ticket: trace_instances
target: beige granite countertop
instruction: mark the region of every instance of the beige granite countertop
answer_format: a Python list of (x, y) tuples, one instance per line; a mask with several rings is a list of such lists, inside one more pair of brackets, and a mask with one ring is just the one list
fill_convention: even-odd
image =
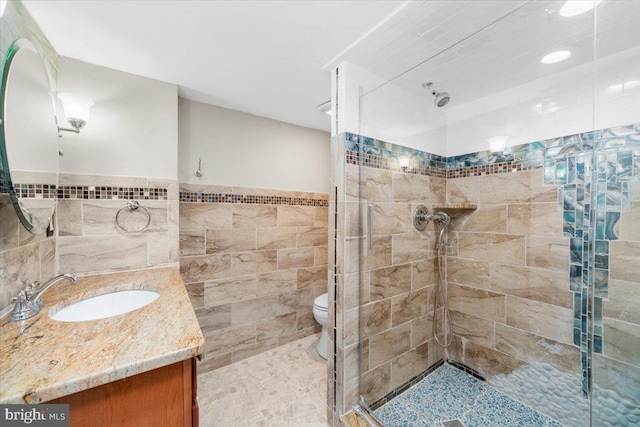
[[(174, 268), (156, 269), (122, 272), (82, 277), (75, 283), (64, 281), (53, 286), (42, 296), (45, 306), (38, 315), (21, 322), (6, 323), (7, 315), (0, 319), (0, 403), (38, 403), (50, 400), (198, 356), (204, 351), (204, 339), (178, 270)], [(105, 319), (81, 322), (61, 322), (52, 320), (48, 314), (50, 310), (57, 310), (76, 301), (112, 291), (126, 289), (147, 289), (159, 291), (161, 296), (150, 304), (132, 312)]]

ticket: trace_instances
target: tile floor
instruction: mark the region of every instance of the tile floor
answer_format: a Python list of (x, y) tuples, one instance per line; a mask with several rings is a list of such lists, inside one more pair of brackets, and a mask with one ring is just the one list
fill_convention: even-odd
[[(514, 400), (483, 382), (449, 365), (443, 365), (401, 395), (374, 411), (374, 415), (387, 427), (444, 427), (462, 426), (467, 427), (563, 427), (560, 423)], [(446, 422), (457, 420), (459, 424)]]
[(266, 352), (198, 376), (198, 398), (200, 409), (200, 426), (205, 427), (221, 426), (230, 427), (272, 426), (277, 427), (326, 427), (326, 392), (327, 368), (326, 361), (317, 354), (315, 347), (319, 338), (319, 334), (314, 334)]

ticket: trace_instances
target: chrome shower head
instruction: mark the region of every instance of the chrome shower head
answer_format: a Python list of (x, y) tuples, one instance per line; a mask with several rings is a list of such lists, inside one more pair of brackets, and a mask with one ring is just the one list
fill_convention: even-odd
[(450, 220), (450, 216), (444, 212), (438, 212), (434, 214), (433, 215), (433, 219), (436, 225), (437, 225), (442, 228), (446, 227), (449, 224)]
[(423, 88), (430, 90), (431, 94), (435, 97), (434, 102), (437, 107), (442, 107), (446, 105), (450, 100), (450, 95), (446, 92), (440, 92), (435, 91), (431, 86), (434, 84), (431, 82), (426, 82), (422, 84)]

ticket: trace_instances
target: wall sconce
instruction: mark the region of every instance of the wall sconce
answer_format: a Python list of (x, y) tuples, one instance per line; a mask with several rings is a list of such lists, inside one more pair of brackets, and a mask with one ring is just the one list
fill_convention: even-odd
[(415, 172), (415, 168), (411, 167), (410, 169), (409, 165), (410, 161), (410, 157), (406, 155), (403, 155), (398, 158), (398, 162), (401, 170), (406, 173), (411, 173)]
[(88, 97), (71, 93), (58, 93), (58, 97), (62, 103), (67, 121), (73, 128), (68, 128), (58, 127), (58, 131), (65, 131), (79, 133), (81, 128), (86, 125), (89, 115), (90, 108), (94, 105), (94, 101)]
[(496, 136), (488, 138), (487, 140), (489, 144), (489, 148), (492, 153), (498, 152), (502, 152), (505, 150), (509, 136), (505, 136), (504, 135), (500, 136)]

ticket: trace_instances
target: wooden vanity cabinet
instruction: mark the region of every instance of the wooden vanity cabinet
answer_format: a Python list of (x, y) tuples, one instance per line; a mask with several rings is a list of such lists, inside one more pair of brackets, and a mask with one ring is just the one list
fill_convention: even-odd
[(137, 426), (197, 427), (199, 423), (197, 397), (197, 371), (195, 358), (184, 361), (119, 380), (53, 400), (47, 403), (64, 403), (70, 405), (70, 427), (114, 427)]

